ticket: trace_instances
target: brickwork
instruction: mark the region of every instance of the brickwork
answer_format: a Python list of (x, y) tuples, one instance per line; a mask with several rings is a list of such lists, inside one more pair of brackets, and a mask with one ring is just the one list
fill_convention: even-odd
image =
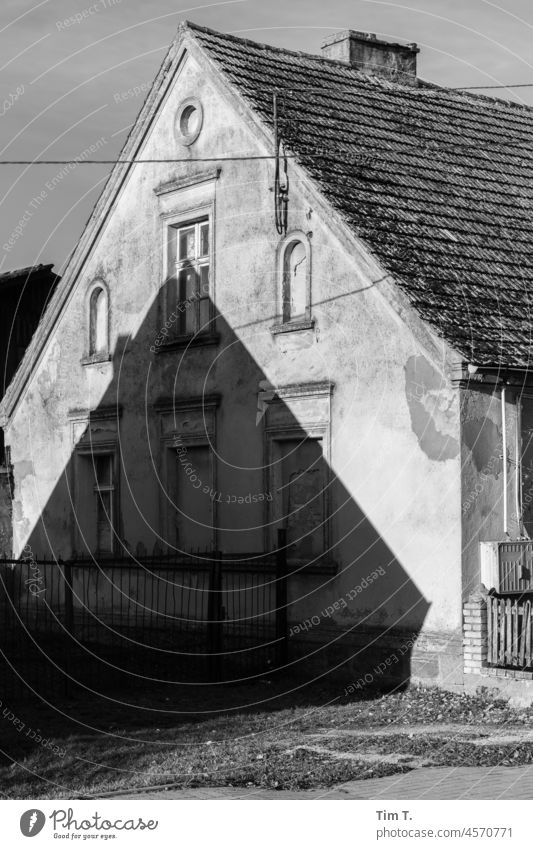
[(463, 648), (464, 670), (466, 674), (480, 675), (482, 668), (486, 666), (487, 658), (487, 593), (482, 584), (481, 587), (473, 593), (463, 607)]

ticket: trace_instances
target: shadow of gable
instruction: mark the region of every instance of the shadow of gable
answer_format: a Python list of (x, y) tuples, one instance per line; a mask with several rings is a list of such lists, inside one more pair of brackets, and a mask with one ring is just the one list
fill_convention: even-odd
[[(81, 669), (92, 674), (81, 683), (104, 694), (106, 681), (132, 683), (133, 690), (165, 687), (165, 682), (211, 680), (198, 662), (206, 647), (191, 624), (208, 626), (210, 591), (206, 576), (215, 552), (221, 552), (223, 628), (218, 631), (227, 668), (218, 684), (257, 680), (281, 665), (274, 651), (277, 642), (276, 560), (279, 528), (286, 532), (288, 656), (281, 669), (302, 682), (330, 675), (368, 690), (409, 681), (411, 650), (430, 606), (388, 544), (385, 529), (378, 531), (325, 457), (328, 421), (319, 426), (298, 418), (294, 396), (284, 398), (284, 387), (272, 387), (269, 375), (225, 318), (218, 314), (202, 333), (156, 345), (161, 308), (155, 299), (134, 337), (119, 336), (110, 361), (82, 366), (89, 382), (105, 386), (94, 409), (81, 408), (75, 381), (58, 389), (73, 396), (72, 407), (59, 429), (73, 433), (72, 450), (24, 543), (31, 555), (24, 565), (46, 572), (42, 594), (31, 593), (21, 574), (12, 593), (14, 606), (31, 638), (40, 635), (34, 667), (50, 664), (50, 675), (58, 667), (77, 680)], [(74, 611), (69, 622), (64, 603), (71, 581)], [(34, 476), (42, 481), (51, 476), (34, 457)], [(62, 561), (72, 561), (67, 579)], [(44, 635), (52, 641), (42, 652)], [(57, 437), (51, 416), (50, 437)], [(330, 390), (319, 380), (322, 395)]]

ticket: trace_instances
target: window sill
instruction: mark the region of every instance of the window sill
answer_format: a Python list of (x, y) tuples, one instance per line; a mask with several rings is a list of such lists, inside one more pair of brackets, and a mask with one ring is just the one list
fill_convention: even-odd
[(82, 366), (93, 365), (99, 365), (111, 362), (111, 355), (94, 354), (83, 357), (80, 362)]
[(305, 319), (298, 321), (291, 321), (275, 324), (270, 329), (272, 334), (274, 335), (293, 332), (299, 332), (313, 329), (315, 325), (315, 319)]
[(220, 341), (220, 334), (216, 333), (202, 333), (200, 334), (189, 334), (173, 338), (168, 340), (156, 347), (155, 353), (159, 354), (191, 347), (201, 347), (218, 345)]

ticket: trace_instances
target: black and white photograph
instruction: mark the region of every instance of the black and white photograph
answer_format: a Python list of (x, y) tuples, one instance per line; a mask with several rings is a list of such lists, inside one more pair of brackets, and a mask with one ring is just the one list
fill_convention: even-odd
[(3, 0), (0, 17), (0, 819), (7, 845), (112, 839), (139, 846), (321, 846), (337, 838), (351, 846), (530, 846), (526, 803), (533, 799), (533, 6), (525, 0), (294, 0), (225, 0), (188, 6), (162, 0)]

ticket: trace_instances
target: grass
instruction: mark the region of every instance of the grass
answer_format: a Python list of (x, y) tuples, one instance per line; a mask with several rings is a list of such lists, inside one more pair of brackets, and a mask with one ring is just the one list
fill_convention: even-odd
[[(168, 783), (179, 787), (212, 786), (255, 787), (292, 790), (326, 787), (346, 781), (378, 777), (408, 770), (423, 764), (465, 766), (517, 765), (533, 762), (533, 707), (517, 711), (484, 690), (477, 696), (451, 694), (435, 689), (411, 688), (402, 693), (377, 694), (349, 702), (341, 698), (343, 687), (303, 687), (284, 695), (288, 682), (259, 682), (255, 686), (224, 688), (189, 688), (171, 700), (153, 693), (138, 709), (108, 702), (97, 704), (88, 700), (62, 704), (61, 711), (28, 704), (9, 708), (25, 726), (20, 733), (10, 719), (0, 716), (0, 747), (4, 756), (0, 771), (0, 791), (5, 798), (72, 798), (141, 789)], [(60, 755), (25, 735), (28, 727), (58, 746)], [(497, 738), (503, 732), (512, 739), (500, 745)], [(532, 731), (531, 740), (520, 740), (528, 729)]]

